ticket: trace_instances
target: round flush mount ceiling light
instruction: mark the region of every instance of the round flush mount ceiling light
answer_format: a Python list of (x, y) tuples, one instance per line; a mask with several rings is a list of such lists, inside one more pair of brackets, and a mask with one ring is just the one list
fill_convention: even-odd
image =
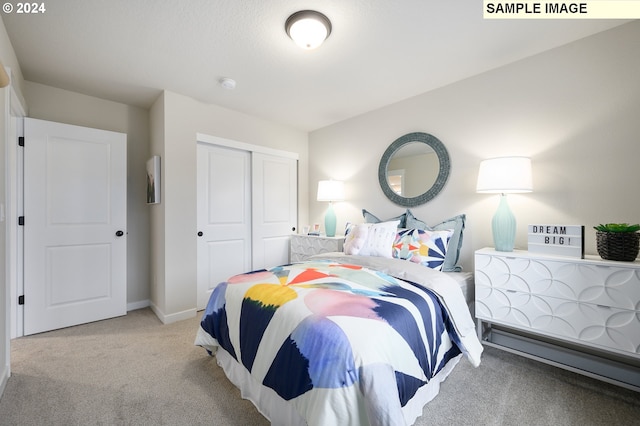
[(321, 45), (330, 34), (332, 28), (331, 23), (325, 15), (319, 12), (311, 10), (303, 10), (293, 14), (285, 21), (285, 28), (286, 32), (293, 41), (301, 47), (308, 50), (316, 48)]
[(230, 78), (224, 77), (219, 80), (219, 82), (220, 86), (224, 88), (224, 89), (231, 90), (235, 89), (236, 85), (236, 81)]

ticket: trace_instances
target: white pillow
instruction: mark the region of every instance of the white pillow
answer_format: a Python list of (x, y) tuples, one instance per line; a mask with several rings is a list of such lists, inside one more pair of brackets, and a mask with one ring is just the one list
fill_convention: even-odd
[(365, 243), (369, 232), (369, 228), (373, 224), (365, 223), (363, 224), (349, 224), (347, 228), (347, 234), (344, 245), (343, 250), (345, 254), (350, 255), (358, 255)]
[(369, 227), (367, 237), (363, 245), (357, 255), (366, 256), (374, 256), (392, 258), (392, 249), (397, 233), (397, 228), (400, 222), (398, 219), (394, 221), (390, 221), (372, 224), (367, 224)]

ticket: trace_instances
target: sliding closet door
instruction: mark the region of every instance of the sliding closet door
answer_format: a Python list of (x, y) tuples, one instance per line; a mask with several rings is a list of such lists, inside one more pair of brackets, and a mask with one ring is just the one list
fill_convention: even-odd
[(215, 138), (209, 143), (200, 141), (197, 146), (197, 222), (198, 226), (197, 249), (197, 309), (204, 309), (213, 290), (219, 283), (234, 275), (262, 268), (289, 263), (290, 235), (295, 231), (297, 224), (297, 161), (295, 154), (285, 153), (281, 155), (257, 152), (261, 147)]
[(297, 160), (289, 158), (259, 153), (253, 153), (252, 160), (252, 186), (253, 190), (252, 207), (253, 216), (252, 257), (252, 270), (289, 263), (290, 235), (296, 231), (297, 221)]
[(211, 293), (217, 284), (236, 274), (248, 271), (251, 267), (251, 152), (201, 143), (197, 147), (197, 194), (198, 246), (197, 252), (198, 284), (197, 309), (204, 309)]

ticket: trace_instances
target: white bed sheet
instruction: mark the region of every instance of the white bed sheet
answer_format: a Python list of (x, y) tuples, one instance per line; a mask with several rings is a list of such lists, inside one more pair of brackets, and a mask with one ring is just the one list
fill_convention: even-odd
[(470, 306), (474, 303), (475, 295), (475, 291), (474, 276), (472, 272), (443, 272), (452, 278), (459, 285), (465, 299), (468, 305)]

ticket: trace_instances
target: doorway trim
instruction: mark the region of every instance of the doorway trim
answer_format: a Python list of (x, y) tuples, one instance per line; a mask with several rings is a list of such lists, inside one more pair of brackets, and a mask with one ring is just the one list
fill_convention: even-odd
[(204, 143), (242, 150), (250, 152), (255, 152), (299, 160), (299, 154), (293, 152), (275, 149), (258, 145), (255, 145), (214, 136), (201, 133), (196, 133), (196, 142)]
[(23, 337), (23, 308), (18, 303), (18, 297), (23, 291), (23, 230), (18, 224), (18, 219), (23, 213), (23, 150), (18, 145), (18, 138), (24, 135), (23, 119), (27, 116), (26, 103), (18, 87), (14, 84), (15, 80), (10, 68), (6, 67), (7, 71), (11, 78), (8, 95), (5, 99), (6, 115), (5, 119), (6, 125), (5, 139), (7, 144), (6, 173), (6, 233), (7, 237), (6, 252), (6, 279), (9, 288), (7, 306), (8, 321), (10, 328), (9, 338)]

